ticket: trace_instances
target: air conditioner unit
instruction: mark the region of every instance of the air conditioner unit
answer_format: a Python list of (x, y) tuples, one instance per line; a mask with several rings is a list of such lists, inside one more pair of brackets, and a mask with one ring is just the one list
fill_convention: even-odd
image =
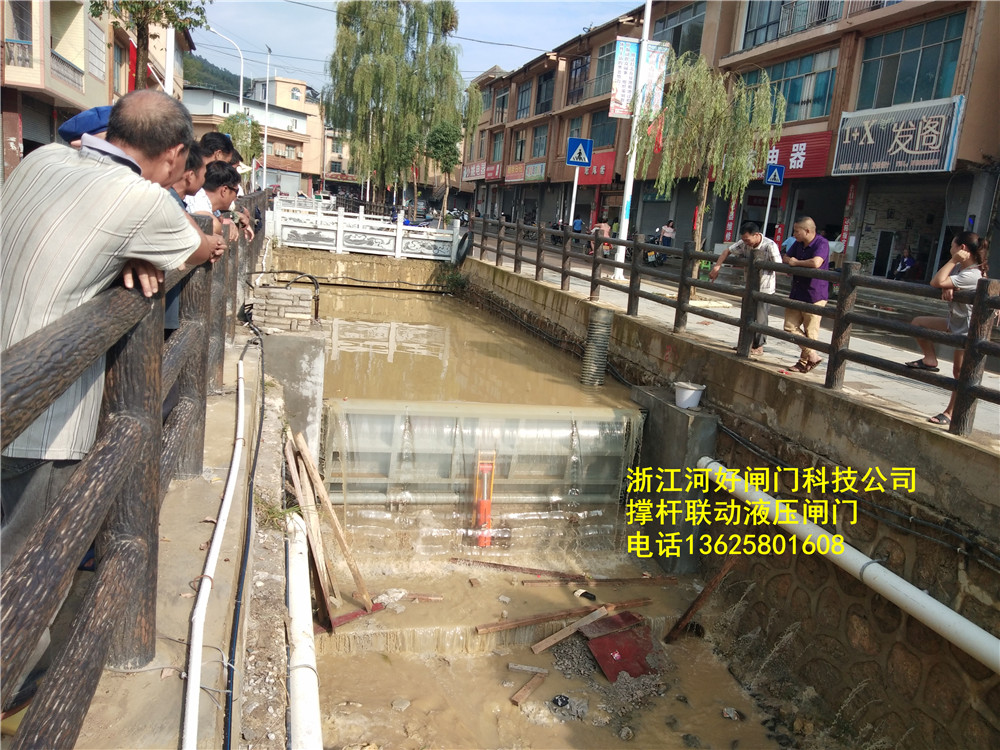
[(287, 130), (290, 131), (294, 131), (294, 129), (295, 129), (293, 125), (289, 124), (288, 126), (287, 124)]

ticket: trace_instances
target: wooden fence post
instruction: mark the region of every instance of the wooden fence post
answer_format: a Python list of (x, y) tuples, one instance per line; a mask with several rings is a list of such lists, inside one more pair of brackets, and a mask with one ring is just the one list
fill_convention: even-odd
[(536, 237), (535, 279), (540, 282), (543, 278), (541, 265), (543, 261), (543, 225), (539, 224), (537, 228)]
[(603, 233), (598, 229), (594, 234), (594, 249), (592, 258), (592, 262), (589, 297), (590, 301), (598, 301), (600, 298), (600, 286), (599, 282), (603, 255)]
[(836, 315), (834, 319), (825, 385), (827, 388), (839, 390), (843, 387), (847, 361), (843, 353), (848, 350), (853, 326), (849, 321), (849, 316), (853, 312), (857, 297), (857, 287), (854, 278), (859, 275), (860, 265), (856, 262), (847, 262), (842, 265), (837, 304)]
[(560, 287), (562, 291), (568, 291), (570, 287), (570, 280), (568, 275), (571, 265), (571, 260), (569, 255), (570, 241), (571, 241), (569, 227), (564, 225), (563, 231), (563, 235), (561, 259), (561, 274)]
[(956, 388), (956, 399), (949, 431), (954, 434), (968, 436), (972, 430), (977, 402), (972, 390), (981, 384), (986, 364), (986, 355), (978, 349), (980, 342), (989, 342), (990, 332), (995, 320), (996, 311), (988, 302), (989, 298), (1000, 296), (1000, 280), (984, 278), (979, 280), (975, 292), (964, 357)]
[(239, 311), (239, 289), (242, 283), (239, 276), (241, 259), (246, 253), (247, 241), (241, 230), (236, 241), (231, 241), (225, 257), (226, 264), (227, 290), (226, 340), (229, 345), (234, 345), (235, 339), (236, 323)]
[(106, 416), (125, 414), (138, 419), (143, 433), (138, 451), (120, 491), (112, 504), (97, 542), (98, 555), (123, 543), (135, 542), (145, 552), (144, 567), (137, 575), (129, 597), (121, 602), (107, 656), (109, 666), (120, 669), (136, 669), (149, 663), (155, 655), (156, 637), (156, 616), (160, 491), (160, 464), (162, 448), (162, 410), (163, 398), (161, 378), (164, 321), (162, 292), (155, 299), (148, 314), (128, 333), (108, 351), (103, 405), (102, 410)]
[(514, 274), (519, 275), (521, 271), (522, 257), (522, 243), (525, 229), (525, 225), (519, 219), (516, 223), (515, 239), (514, 265), (513, 270)]
[(178, 448), (179, 455), (176, 467), (176, 475), (180, 478), (193, 478), (201, 475), (203, 468), (208, 376), (209, 330), (211, 282), (209, 264), (204, 264), (192, 272), (181, 292), (179, 313), (182, 324), (190, 323), (198, 327), (199, 333), (195, 350), (178, 376), (178, 388), (179, 404), (189, 403), (193, 410), (187, 429), (177, 436), (181, 442)]
[(690, 281), (692, 277), (694, 261), (690, 255), (694, 250), (694, 243), (691, 239), (684, 242), (682, 250), (682, 260), (677, 295), (677, 307), (675, 311), (674, 332), (685, 333), (688, 313), (687, 309), (691, 298), (691, 288)]
[(502, 267), (503, 249), (502, 250), (504, 227), (505, 223), (502, 218), (497, 220), (496, 249), (495, 265), (498, 267)]

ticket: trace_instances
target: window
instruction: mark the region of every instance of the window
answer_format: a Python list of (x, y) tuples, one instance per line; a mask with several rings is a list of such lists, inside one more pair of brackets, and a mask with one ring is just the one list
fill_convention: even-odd
[(598, 111), (591, 114), (591, 134), (590, 138), (594, 141), (594, 148), (598, 148), (613, 145), (615, 140), (616, 132), (617, 119), (609, 117), (608, 112), (604, 111)]
[(585, 87), (589, 73), (590, 56), (574, 58), (571, 62), (570, 67), (567, 94), (567, 105), (579, 103), (584, 97)]
[(513, 154), (511, 158), (512, 162), (520, 162), (524, 161), (524, 153), (526, 142), (526, 130), (519, 130), (514, 133), (514, 137)]
[(333, 139), (331, 142), (331, 153), (342, 153), (342, 141), (339, 139)]
[(269, 157), (274, 155), (274, 146), (273, 142), (268, 142), (266, 146), (266, 153)]
[(696, 53), (700, 52), (705, 13), (705, 2), (701, 1), (687, 6), (658, 20), (654, 24), (652, 38), (657, 41), (668, 41), (677, 56), (689, 51)]
[(555, 71), (550, 71), (539, 76), (537, 88), (535, 112), (536, 115), (551, 111), (554, 92), (554, 85)]
[(521, 119), (530, 116), (531, 98), (531, 82), (527, 82), (518, 86), (518, 92), (517, 107), (515, 119)]
[(615, 42), (611, 42), (599, 48), (598, 53), (593, 93), (594, 96), (599, 96), (610, 93), (612, 86), (612, 82), (615, 58)]
[(782, 6), (788, 0), (751, 0), (748, 4), (746, 27), (743, 44), (743, 49), (748, 49), (765, 43), (778, 37)]
[(291, 145), (285, 145), (285, 157), (289, 159), (293, 159), (296, 155), (295, 151), (295, 147)]
[(493, 124), (498, 124), (506, 121), (506, 113), (508, 104), (509, 88), (497, 92), (494, 102), (494, 111)]
[(492, 95), (493, 93), (491, 88), (487, 88), (481, 92), (482, 96), (482, 111), (485, 112), (489, 110), (492, 105)]
[(223, 114), (228, 114), (230, 111), (230, 103), (228, 102), (222, 102), (222, 110)]
[(301, 90), (297, 87), (293, 87), (290, 91), (290, 96), (292, 100), (297, 101), (301, 100)]
[(857, 109), (879, 108), (893, 105), (949, 97), (952, 91), (965, 17), (964, 12), (865, 39)]
[[(839, 53), (837, 47), (825, 51), (770, 66), (764, 69), (769, 77), (773, 86), (785, 96), (787, 102), (786, 121), (793, 121), (829, 115)], [(759, 83), (760, 71), (754, 70), (744, 75), (744, 81), (750, 85)]]
[(493, 134), (492, 143), (492, 155), (491, 162), (500, 162), (503, 156), (503, 132), (498, 132)]
[(335, 173), (343, 173), (343, 165), (342, 161), (331, 161), (329, 171)]
[(32, 42), (32, 26), (31, 3), (29, 0), (10, 0), (9, 5), (13, 21), (13, 34), (7, 41), (16, 41), (30, 43)]
[(485, 159), (485, 152), (487, 136), (487, 132), (484, 130), (479, 133), (478, 159)]
[(548, 124), (535, 127), (533, 133), (532, 153), (531, 154), (532, 158), (545, 157), (547, 146)]
[(583, 117), (579, 116), (571, 119), (569, 123), (568, 137), (573, 138), (578, 138), (582, 137), (582, 127)]
[(123, 46), (116, 44), (114, 46), (114, 60), (113, 85), (115, 93), (120, 94), (126, 93), (126, 89), (128, 78), (128, 57), (127, 52)]

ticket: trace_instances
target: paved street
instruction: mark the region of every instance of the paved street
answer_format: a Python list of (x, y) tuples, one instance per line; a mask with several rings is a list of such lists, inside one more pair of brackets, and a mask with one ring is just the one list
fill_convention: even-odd
[[(926, 422), (927, 418), (942, 411), (950, 395), (944, 390), (855, 363), (848, 363), (843, 392), (869, 400), (879, 407), (922, 427), (941, 429)], [(920, 356), (915, 340), (907, 336), (877, 331), (867, 331), (854, 326), (850, 349), (901, 363)], [(859, 304), (869, 314), (891, 315), (905, 319), (918, 314), (946, 314), (945, 302), (879, 292), (874, 302), (872, 290), (861, 290)], [(726, 351), (736, 346), (738, 335), (737, 327), (702, 318), (693, 311), (689, 316), (686, 335)], [(1000, 406), (979, 400), (971, 439), (1000, 453)], [(752, 359), (759, 367), (786, 369), (797, 361), (799, 348), (791, 343), (771, 337), (762, 356)], [(739, 316), (739, 300), (727, 295), (699, 291), (696, 303), (733, 316)], [(673, 325), (674, 309), (646, 300), (639, 300), (639, 315), (654, 319), (669, 327)], [(623, 281), (621, 291), (601, 288), (601, 301), (625, 309), (627, 301), (627, 281)], [(940, 371), (949, 376), (952, 368), (951, 349), (939, 346)], [(996, 362), (989, 362), (983, 385), (993, 388), (1000, 388)], [(677, 288), (671, 283), (654, 283), (643, 281), (643, 289), (673, 295)], [(820, 385), (825, 381), (825, 363), (807, 376), (793, 373), (787, 377), (805, 378)], [(585, 296), (589, 295), (589, 282), (571, 278), (571, 290)], [(772, 307), (770, 321), (772, 327), (782, 329), (782, 310)], [(558, 286), (559, 275), (547, 270), (543, 280)], [(522, 275), (534, 276), (534, 266), (526, 263), (522, 267)], [(589, 265), (574, 265), (575, 270), (589, 274)], [(512, 262), (505, 258), (505, 268), (512, 271)], [(488, 250), (486, 260), (493, 260), (495, 256)], [(784, 293), (780, 281), (777, 294)], [(829, 337), (828, 323), (824, 329)]]

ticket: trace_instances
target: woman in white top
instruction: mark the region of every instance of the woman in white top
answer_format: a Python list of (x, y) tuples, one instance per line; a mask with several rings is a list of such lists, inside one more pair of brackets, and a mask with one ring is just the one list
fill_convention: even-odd
[(676, 234), (676, 233), (674, 220), (669, 220), (660, 230), (659, 238), (661, 246), (671, 247)]
[[(948, 318), (925, 316), (914, 318), (912, 324), (934, 330), (964, 335), (968, 333), (972, 309), (971, 304), (953, 301), (954, 290), (975, 290), (979, 280), (988, 274), (988, 242), (972, 232), (962, 232), (953, 239), (950, 251), (952, 256), (938, 271), (930, 283), (934, 287), (942, 289), (942, 298), (950, 303)], [(923, 354), (922, 358), (906, 363), (907, 367), (937, 373), (939, 369), (934, 343), (926, 339), (916, 338)], [(953, 391), (949, 402), (944, 411), (928, 419), (932, 423), (946, 426), (950, 424), (957, 394)], [(958, 379), (964, 357), (964, 349), (956, 349), (953, 359), (953, 377)]]

